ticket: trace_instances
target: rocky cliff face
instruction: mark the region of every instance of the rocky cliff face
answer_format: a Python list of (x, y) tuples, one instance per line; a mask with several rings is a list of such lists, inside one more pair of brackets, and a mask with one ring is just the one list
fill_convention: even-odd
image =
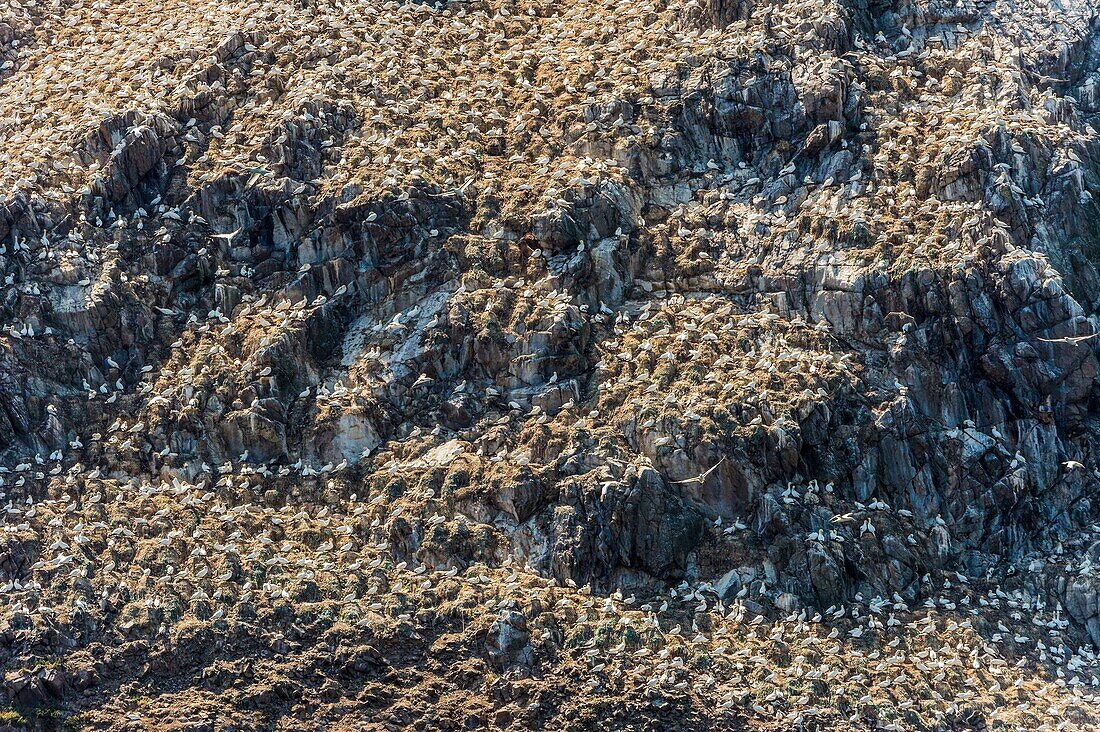
[[(828, 619), (859, 622), (935, 608), (950, 634), (980, 618), (967, 642), (1017, 669), (1018, 724), (1050, 694), (1048, 718), (1076, 726), (1100, 635), (1092, 530), (1097, 518), (1098, 248), (1100, 20), (1092, 3), (651, 2), (559, 5), (531, 2), (221, 4), (14, 2), (0, 17), (1, 170), (0, 435), (6, 515), (0, 547), (0, 647), (13, 714), (41, 725), (46, 707), (90, 725), (127, 723), (82, 710), (107, 693), (117, 715), (151, 714), (114, 693), (150, 683), (170, 710), (219, 708), (241, 727), (373, 709), (395, 725), (606, 723), (701, 726), (818, 718), (825, 727), (974, 728), (1003, 703), (990, 683), (934, 678), (924, 708), (897, 707), (893, 672), (850, 708), (820, 689), (752, 699), (722, 690), (747, 681), (711, 660), (681, 689), (665, 645), (671, 612), (706, 646), (768, 655), (723, 628), (752, 618), (803, 639)], [(660, 657), (655, 675), (591, 676), (605, 649)], [(401, 684), (435, 703), (451, 693), (470, 716), (430, 715), (392, 699)], [(597, 629), (596, 602), (603, 621), (635, 612), (654, 637)], [(402, 678), (426, 658), (468, 669)], [(782, 654), (759, 665), (759, 685), (792, 662)], [(1055, 640), (1032, 641), (1027, 622), (1043, 619)], [(570, 685), (581, 697), (550, 695), (549, 683)], [(612, 716), (592, 698), (622, 698)]]

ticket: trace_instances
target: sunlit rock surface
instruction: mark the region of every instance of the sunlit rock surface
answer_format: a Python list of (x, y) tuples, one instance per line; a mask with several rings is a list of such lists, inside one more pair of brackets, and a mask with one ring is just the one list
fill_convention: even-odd
[(1093, 2), (488, 2), (400, 3), (11, 0), (0, 8), (0, 327), (0, 665), (0, 726), (146, 729), (172, 719), (177, 729), (1096, 729), (1100, 624), (1097, 482), (1100, 138), (1100, 20)]

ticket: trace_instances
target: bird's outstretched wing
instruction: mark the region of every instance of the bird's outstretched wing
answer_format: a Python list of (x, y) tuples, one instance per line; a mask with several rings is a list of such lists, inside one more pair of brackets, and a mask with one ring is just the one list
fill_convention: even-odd
[(241, 229), (239, 228), (231, 232), (225, 233), (213, 233), (211, 238), (220, 238), (224, 239), (228, 242), (230, 242), (240, 233)]
[(727, 459), (724, 456), (720, 461), (700, 475), (691, 478), (675, 481), (669, 481), (674, 484), (680, 484), (693, 483), (697, 482), (701, 483), (718, 467)]
[(1076, 343), (1094, 338), (1100, 334), (1100, 332), (1095, 333), (1082, 336), (1070, 336), (1050, 339), (1039, 337), (1038, 340), (1045, 342), (1053, 342)]

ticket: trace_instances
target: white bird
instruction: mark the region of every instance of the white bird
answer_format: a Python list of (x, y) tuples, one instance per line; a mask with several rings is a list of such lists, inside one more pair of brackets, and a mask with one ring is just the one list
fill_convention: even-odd
[(227, 243), (231, 243), (236, 236), (243, 230), (239, 228), (231, 232), (219, 233), (212, 233), (210, 238), (220, 239), (224, 239)]

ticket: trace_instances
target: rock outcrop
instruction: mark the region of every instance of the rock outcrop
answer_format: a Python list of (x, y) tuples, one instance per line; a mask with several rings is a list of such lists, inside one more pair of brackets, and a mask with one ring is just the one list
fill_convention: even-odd
[[(665, 2), (559, 6), (540, 2), (209, 4), (16, 3), (0, 22), (0, 270), (0, 497), (8, 506), (0, 547), (2, 696), (22, 713), (76, 702), (141, 679), (197, 673), (219, 694), (250, 673), (257, 648), (296, 660), (234, 702), (236, 710), (309, 709), (308, 695), (336, 703), (354, 678), (363, 708), (389, 707), (390, 684), (416, 663), (390, 652), (404, 646), (501, 673), (488, 707), (525, 709), (490, 719), (482, 708), (454, 724), (522, 727), (549, 713), (527, 685), (597, 637), (545, 621), (579, 624), (671, 595), (703, 609), (684, 626), (713, 641), (719, 619), (806, 620), (860, 606), (853, 618), (945, 605), (944, 589), (988, 583), (981, 601), (1056, 613), (1048, 627), (1082, 644), (1050, 661), (1083, 677), (1100, 642), (1100, 603), (1088, 540), (1096, 520), (1100, 282), (1094, 192), (1100, 189), (1100, 18), (1093, 3), (860, 3)], [(875, 723), (958, 728), (985, 714), (978, 705)], [(460, 571), (470, 584), (418, 606), (409, 592), (434, 593)], [(538, 602), (462, 593), (538, 586)], [(677, 714), (653, 683), (644, 687), (646, 714)], [(290, 678), (304, 669), (328, 681), (306, 691)], [(777, 696), (737, 707), (775, 709)], [(645, 624), (622, 643), (643, 644)]]

